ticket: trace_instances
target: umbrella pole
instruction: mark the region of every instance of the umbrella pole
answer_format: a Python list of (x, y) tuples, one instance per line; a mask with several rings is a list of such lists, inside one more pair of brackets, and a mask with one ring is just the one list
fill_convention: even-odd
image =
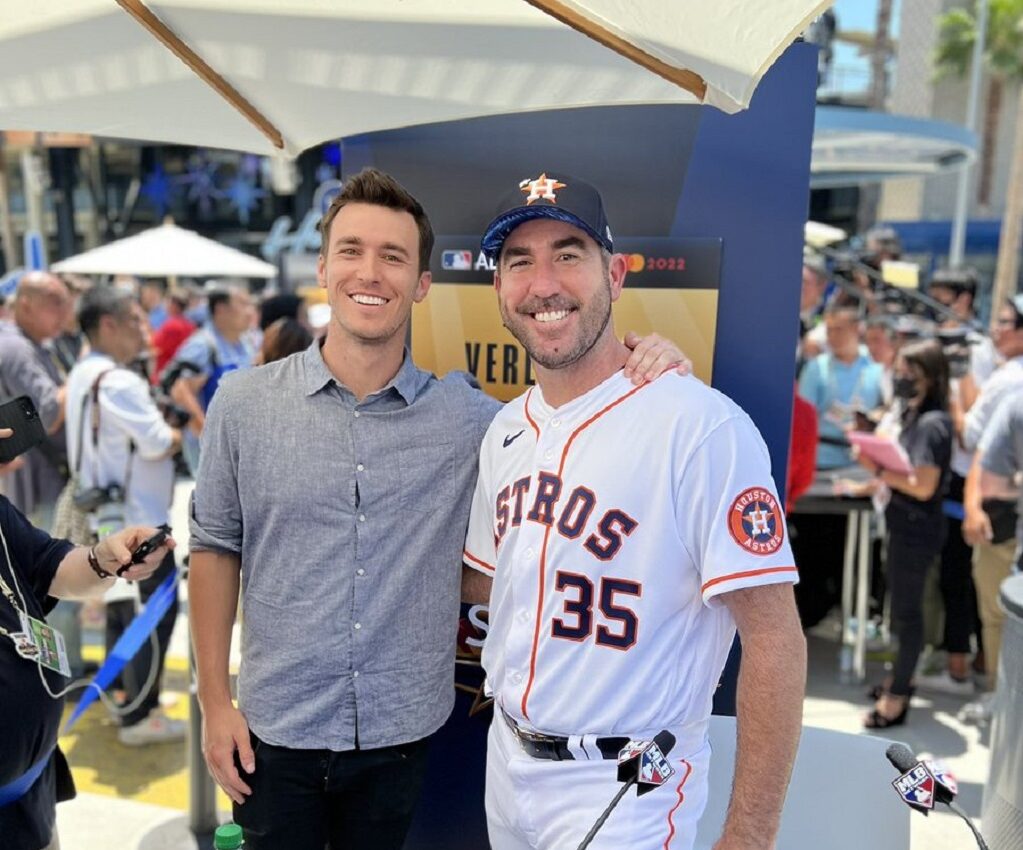
[(0, 141), (0, 242), (2, 242), (6, 271), (10, 271), (20, 265), (20, 259), (17, 243), (14, 238), (13, 228), (10, 211), (6, 159), (5, 152), (2, 141)]

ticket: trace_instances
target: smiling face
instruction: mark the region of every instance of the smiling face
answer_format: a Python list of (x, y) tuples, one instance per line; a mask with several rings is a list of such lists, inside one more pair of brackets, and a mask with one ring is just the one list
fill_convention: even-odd
[(626, 270), (626, 261), (622, 255), (615, 255), (606, 263), (596, 242), (580, 229), (561, 221), (539, 218), (524, 223), (511, 232), (504, 242), (495, 275), (495, 287), (504, 324), (523, 345), (537, 364), (548, 369), (561, 369), (577, 363), (607, 334), (614, 334), (610, 324), (611, 304), (619, 298)]
[(413, 216), (406, 212), (366, 203), (349, 203), (340, 209), (331, 223), (326, 256), (321, 254), (318, 263), (318, 282), (326, 291), (332, 312), (327, 337), (338, 336), (363, 344), (380, 345), (400, 339), (403, 343), (413, 304), (422, 300), (428, 291), (431, 277), (429, 272), (419, 273), (419, 232)]

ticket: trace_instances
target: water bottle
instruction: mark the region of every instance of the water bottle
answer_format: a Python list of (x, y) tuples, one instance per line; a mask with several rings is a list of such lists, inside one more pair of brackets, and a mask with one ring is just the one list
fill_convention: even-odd
[[(846, 636), (844, 632), (842, 636), (843, 641), (840, 651), (839, 679), (842, 684), (851, 684), (854, 680), (854, 652), (853, 645), (846, 642)], [(849, 619), (848, 624), (848, 636), (854, 645), (859, 626), (857, 619), (854, 617)]]
[(851, 684), (854, 678), (853, 673), (853, 648), (848, 645), (842, 645), (840, 652), (840, 662), (839, 681), (843, 684)]
[(215, 850), (237, 850), (244, 845), (244, 840), (242, 828), (238, 825), (233, 823), (228, 823), (222, 825), (217, 828), (214, 834), (214, 846)]

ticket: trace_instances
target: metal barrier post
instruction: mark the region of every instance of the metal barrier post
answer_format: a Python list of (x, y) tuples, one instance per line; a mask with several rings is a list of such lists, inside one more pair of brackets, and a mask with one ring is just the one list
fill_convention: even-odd
[(189, 774), (189, 826), (194, 835), (212, 834), (219, 824), (216, 807), (216, 786), (208, 770), (202, 751), (202, 722), (201, 711), (197, 695), (197, 686), (191, 641), (189, 641), (189, 669), (190, 673), (189, 694), (188, 760)]

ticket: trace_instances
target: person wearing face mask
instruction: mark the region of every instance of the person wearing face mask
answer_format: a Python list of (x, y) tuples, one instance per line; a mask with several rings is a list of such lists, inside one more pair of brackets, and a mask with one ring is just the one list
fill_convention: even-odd
[(863, 723), (868, 728), (887, 728), (905, 723), (913, 689), (913, 675), (924, 641), (923, 595), (927, 574), (941, 551), (946, 531), (942, 502), (948, 483), (954, 430), (948, 407), (949, 382), (947, 361), (938, 341), (928, 340), (907, 345), (899, 351), (894, 370), (893, 393), (900, 410), (898, 439), (913, 469), (907, 474), (880, 467), (862, 454), (857, 461), (873, 475), (872, 490), (887, 492), (886, 520), (887, 579), (890, 592), (893, 630), (898, 639), (898, 651), (892, 672), (879, 690), (876, 704)]

